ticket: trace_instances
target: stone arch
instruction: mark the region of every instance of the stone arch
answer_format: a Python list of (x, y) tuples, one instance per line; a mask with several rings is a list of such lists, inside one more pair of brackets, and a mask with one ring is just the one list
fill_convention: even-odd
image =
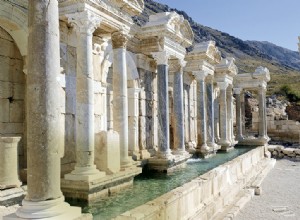
[(10, 34), (4, 29), (0, 26), (0, 43), (1, 47), (0, 52), (0, 103), (0, 136), (17, 136), (22, 138), (18, 144), (19, 166), (21, 168), (26, 168), (26, 134), (25, 130), (26, 126), (25, 113), (25, 98), (26, 76), (23, 72), (23, 59), (19, 49), (16, 43)]
[(7, 31), (14, 40), (19, 49), (22, 56), (26, 56), (27, 54), (27, 48), (28, 26), (28, 17), (26, 12), (27, 10), (25, 9), (27, 1), (16, 1), (16, 3), (2, 2), (1, 1), (0, 14), (0, 25), (3, 29)]

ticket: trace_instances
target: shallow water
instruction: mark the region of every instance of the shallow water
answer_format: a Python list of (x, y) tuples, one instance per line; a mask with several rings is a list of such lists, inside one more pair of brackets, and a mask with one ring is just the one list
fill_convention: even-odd
[(110, 219), (156, 198), (168, 192), (177, 187), (181, 186), (186, 183), (212, 169), (252, 149), (248, 147), (246, 148), (237, 148), (230, 152), (226, 153), (219, 153), (214, 157), (207, 159), (199, 159), (197, 158), (188, 160), (186, 168), (183, 169), (170, 174), (154, 173), (148, 173), (137, 176), (134, 181), (133, 187), (130, 188), (110, 197), (100, 201), (88, 207), (83, 208), (83, 212), (88, 212), (93, 214), (95, 220), (103, 220)]

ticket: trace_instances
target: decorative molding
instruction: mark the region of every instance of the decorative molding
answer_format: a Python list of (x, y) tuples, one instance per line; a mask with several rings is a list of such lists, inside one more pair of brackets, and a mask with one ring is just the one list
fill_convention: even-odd
[(84, 11), (71, 14), (67, 14), (66, 17), (68, 18), (68, 22), (73, 26), (77, 33), (87, 34), (88, 35), (92, 35), (93, 33), (100, 24), (102, 19), (98, 16), (89, 11), (86, 10)]

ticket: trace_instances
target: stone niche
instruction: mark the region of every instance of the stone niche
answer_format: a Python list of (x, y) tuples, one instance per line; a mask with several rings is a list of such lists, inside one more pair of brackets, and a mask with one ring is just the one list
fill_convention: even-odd
[(17, 46), (12, 38), (5, 30), (0, 27), (0, 136), (18, 136), (22, 137), (18, 145), (18, 151), (20, 168), (24, 168), (26, 165), (26, 156), (25, 158), (26, 151), (25, 138), (26, 140), (24, 129), (25, 131), (25, 90), (26, 76), (23, 72), (23, 59)]

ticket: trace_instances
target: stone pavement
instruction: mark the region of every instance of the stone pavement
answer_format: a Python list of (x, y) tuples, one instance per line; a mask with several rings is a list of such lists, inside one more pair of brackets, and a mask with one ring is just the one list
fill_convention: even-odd
[(296, 162), (285, 159), (282, 160), (277, 160), (275, 167), (267, 176), (262, 183), (262, 192), (260, 196), (254, 196), (250, 202), (246, 204), (244, 208), (240, 212), (234, 220), (281, 220), (279, 219), (300, 220), (300, 162)]

